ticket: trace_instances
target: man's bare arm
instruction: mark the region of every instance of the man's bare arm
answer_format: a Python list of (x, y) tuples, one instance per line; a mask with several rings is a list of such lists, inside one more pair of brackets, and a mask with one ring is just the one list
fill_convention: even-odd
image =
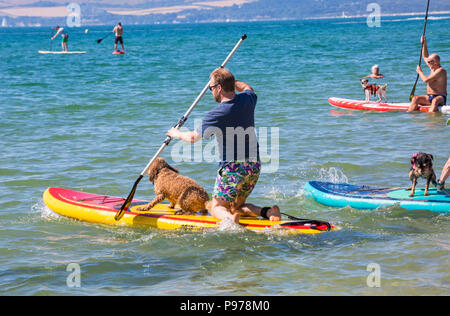
[(427, 59), (429, 57), (429, 53), (428, 51), (426, 37), (424, 36), (423, 35), (421, 41), (423, 44), (423, 49), (422, 54), (424, 59)]
[(418, 67), (417, 70), (418, 73), (423, 82), (428, 83), (436, 80), (440, 78), (440, 77), (444, 75), (444, 71), (443, 68), (441, 68), (436, 71), (428, 76), (425, 75), (420, 67)]
[(198, 141), (202, 138), (200, 134), (195, 131), (191, 131), (183, 132), (176, 128), (172, 128), (167, 132), (166, 136), (167, 136), (187, 142), (192, 143), (194, 143)]
[(253, 88), (251, 86), (244, 82), (240, 81), (237, 81), (236, 79), (235, 83), (235, 87), (238, 92), (241, 92), (245, 90), (249, 90), (253, 91)]

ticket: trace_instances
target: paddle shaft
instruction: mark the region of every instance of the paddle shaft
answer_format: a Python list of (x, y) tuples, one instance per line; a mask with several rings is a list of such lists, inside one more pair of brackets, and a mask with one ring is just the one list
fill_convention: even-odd
[(53, 37), (54, 33), (52, 28), (51, 35), (50, 46), (50, 50), (48, 51), (52, 51), (52, 49)]
[[(425, 36), (426, 32), (427, 23), (429, 10), (430, 0), (428, 0), (427, 5), (426, 14), (425, 18), (423, 36), (421, 37)], [(414, 97), (416, 86), (421, 75), (417, 74), (416, 80), (411, 93), (410, 96), (410, 100), (411, 102), (413, 97)], [(423, 40), (421, 47), (419, 59), (419, 66), (421, 66), (422, 60), (423, 51), (425, 42)]]
[(101, 44), (101, 42), (112, 34), (112, 32), (109, 33), (109, 34), (102, 38), (97, 40), (98, 45), (100, 42)]
[[(136, 181), (128, 197), (125, 201), (121, 208), (115, 216), (115, 220), (118, 221), (122, 218), (126, 211), (129, 207), (131, 203), (138, 185), (152, 164), (161, 154), (164, 150), (170, 143), (172, 139), (171, 137), (167, 136), (165, 140), (157, 152), (145, 167)], [(187, 120), (189, 116), (200, 101), (203, 96), (205, 95), (209, 88), (210, 79), (201, 92), (183, 116), (182, 116), (174, 127), (180, 129), (184, 124)], [(220, 67), (224, 68), (231, 58), (235, 53), (247, 36), (244, 34), (227, 57)]]

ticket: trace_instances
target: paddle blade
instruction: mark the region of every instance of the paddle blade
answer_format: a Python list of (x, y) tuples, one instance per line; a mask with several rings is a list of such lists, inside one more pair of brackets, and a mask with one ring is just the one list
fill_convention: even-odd
[(450, 126), (450, 119), (448, 119), (446, 125), (449, 126)]
[(97, 42), (98, 44), (102, 42), (101, 41), (104, 39), (98, 39)]
[(419, 73), (416, 78), (416, 80), (411, 92), (409, 100), (411, 102), (414, 97), (416, 88), (418, 81), (419, 77)]
[(131, 204), (133, 199), (138, 185), (140, 181), (143, 177), (141, 174), (140, 176), (135, 183), (130, 193), (127, 198), (123, 204), (121, 208), (116, 214), (114, 218), (117, 221), (121, 220), (125, 213), (129, 208)]
[(411, 103), (414, 97), (416, 88), (416, 84), (414, 85), (409, 98), (409, 100)]

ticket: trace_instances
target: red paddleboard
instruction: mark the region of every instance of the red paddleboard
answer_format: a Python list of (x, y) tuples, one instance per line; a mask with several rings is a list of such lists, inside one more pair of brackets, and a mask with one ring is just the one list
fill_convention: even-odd
[[(378, 103), (372, 101), (368, 102), (360, 100), (355, 100), (340, 98), (331, 97), (327, 101), (332, 105), (341, 108), (357, 110), (370, 111), (377, 111), (381, 112), (388, 111), (406, 111), (409, 109), (410, 103)], [(440, 106), (440, 112), (444, 114), (450, 114), (450, 106)], [(430, 106), (420, 106), (420, 111), (424, 112), (428, 112)]]
[(123, 51), (115, 51), (111, 54), (116, 55), (121, 55), (126, 53)]

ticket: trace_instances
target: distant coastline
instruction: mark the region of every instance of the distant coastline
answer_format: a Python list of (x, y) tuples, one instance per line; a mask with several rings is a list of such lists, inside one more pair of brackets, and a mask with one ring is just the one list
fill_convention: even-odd
[[(366, 14), (362, 15), (352, 15), (346, 16), (348, 15), (342, 16), (343, 15), (329, 16), (325, 16), (313, 17), (303, 18), (306, 20), (310, 20), (331, 19), (340, 19), (361, 18), (366, 18), (370, 15), (369, 14)], [(383, 13), (379, 15), (382, 17), (389, 17), (414, 16), (423, 16), (426, 14), (423, 12), (405, 12), (403, 13)], [(431, 11), (430, 10), (429, 15), (450, 15), (450, 11)]]
[[(43, 27), (53, 25), (56, 18), (65, 18), (67, 15), (66, 7), (61, 6), (59, 7), (43, 7), (38, 9), (33, 7), (27, 8), (0, 10), (0, 18), (1, 22), (0, 27)], [(179, 19), (155, 21), (147, 23), (143, 22), (127, 23), (128, 25), (177, 24), (190, 24), (213, 23), (231, 23), (275, 21), (316, 20), (340, 20), (364, 18), (368, 18), (370, 14), (346, 15), (344, 11), (341, 15), (334, 15), (314, 16), (294, 18), (281, 18), (259, 17), (244, 19), (235, 19), (231, 18), (217, 19), (207, 19), (191, 21)], [(82, 17), (82, 26), (102, 26), (111, 24), (104, 21), (94, 16)], [(402, 12), (398, 13), (381, 13), (380, 17), (404, 17), (425, 16), (424, 12)], [(138, 11), (136, 15), (131, 15), (129, 10), (127, 15), (122, 15), (117, 11), (112, 11), (115, 18), (136, 17), (142, 16)], [(431, 17), (439, 15), (450, 15), (450, 11), (430, 11)], [(11, 15), (7, 14), (8, 10), (12, 13), (18, 13), (21, 15)], [(18, 20), (18, 18), (31, 18), (31, 20)], [(47, 14), (42, 14), (42, 10), (49, 10)]]

